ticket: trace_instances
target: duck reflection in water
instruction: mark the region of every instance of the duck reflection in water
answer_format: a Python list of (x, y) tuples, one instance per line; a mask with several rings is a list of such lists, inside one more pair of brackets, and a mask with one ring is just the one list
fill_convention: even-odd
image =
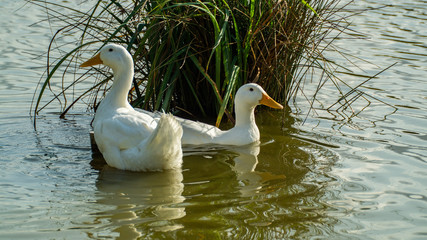
[[(94, 222), (109, 222), (105, 227), (117, 233), (122, 237), (128, 239), (134, 239), (142, 237), (148, 232), (157, 231), (172, 231), (184, 227), (175, 221), (186, 216), (185, 207), (181, 207), (186, 197), (182, 196), (184, 189), (182, 169), (167, 170), (162, 172), (134, 172), (119, 170), (106, 165), (102, 157), (94, 155), (93, 166), (100, 171), (96, 184), (98, 190), (96, 203), (102, 206), (103, 210), (94, 214), (96, 217)], [(252, 144), (230, 148), (223, 146), (203, 145), (194, 146), (188, 145), (183, 147), (184, 157), (195, 155), (204, 156), (217, 153), (223, 151), (234, 159), (232, 163), (225, 161), (234, 172), (239, 183), (238, 190), (242, 197), (249, 197), (264, 192), (263, 186), (269, 181), (286, 178), (284, 175), (275, 175), (271, 173), (256, 171), (261, 145), (257, 142)]]
[(180, 169), (166, 170), (162, 172), (133, 172), (120, 170), (104, 165), (100, 171), (96, 184), (99, 196), (97, 203), (103, 205), (115, 207), (112, 209), (96, 213), (97, 216), (95, 221), (106, 221), (110, 223), (107, 227), (112, 229), (125, 239), (136, 239), (151, 231), (171, 231), (184, 227), (172, 221), (186, 216), (185, 207), (174, 206), (184, 201), (182, 194), (184, 188), (182, 170)]
[(216, 154), (220, 151), (226, 151), (228, 156), (233, 156), (233, 163), (226, 162), (234, 172), (239, 183), (239, 191), (242, 197), (249, 197), (258, 194), (263, 191), (263, 186), (267, 182), (274, 180), (282, 179), (286, 178), (285, 175), (276, 175), (269, 172), (265, 172), (255, 171), (258, 163), (258, 157), (262, 145), (269, 144), (267, 143), (260, 144), (258, 141), (249, 145), (228, 147), (221, 145), (184, 145), (183, 150), (184, 156), (199, 155), (205, 156), (210, 154)]

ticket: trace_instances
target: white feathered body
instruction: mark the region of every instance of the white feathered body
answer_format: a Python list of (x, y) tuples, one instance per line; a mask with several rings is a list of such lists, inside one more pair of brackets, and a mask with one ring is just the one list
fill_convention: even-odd
[(109, 44), (102, 48), (99, 54), (81, 65), (83, 67), (99, 64), (103, 64), (108, 66), (114, 71), (114, 79), (112, 87), (104, 99), (100, 104), (96, 112), (93, 124), (95, 141), (107, 164), (118, 169), (136, 171), (159, 171), (165, 169), (169, 169), (180, 168), (182, 163), (182, 150), (181, 146), (182, 128), (172, 115), (161, 113), (159, 118), (154, 120), (152, 116), (134, 110), (127, 100), (127, 96), (130, 89), (134, 73), (133, 62), (132, 56), (123, 47), (113, 44)]
[(140, 113), (128, 108), (120, 108), (106, 113), (98, 111), (93, 124), (95, 140), (108, 165), (122, 170), (143, 171), (148, 171), (179, 168), (182, 163), (182, 155), (181, 144), (182, 128), (172, 115), (163, 113), (158, 122), (154, 121), (150, 116)]

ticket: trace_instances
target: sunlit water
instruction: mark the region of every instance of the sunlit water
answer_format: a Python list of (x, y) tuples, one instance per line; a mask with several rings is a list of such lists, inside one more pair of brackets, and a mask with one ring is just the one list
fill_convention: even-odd
[[(355, 239), (427, 239), (427, 100), (425, 75), (427, 70), (427, 1), (393, 1), (393, 6), (369, 11), (352, 18), (351, 28), (366, 34), (368, 39), (340, 39), (336, 44), (352, 54), (370, 62), (354, 60), (365, 72), (349, 65), (357, 74), (373, 75), (393, 63), (397, 64), (366, 84), (362, 91), (397, 107), (397, 111), (369, 97), (370, 106), (357, 116), (349, 119), (346, 111), (313, 111), (306, 117), (308, 102), (297, 98), (298, 108), (294, 108), (293, 113), (261, 112), (256, 117), (262, 136), (262, 145), (228, 149), (218, 147), (186, 149), (182, 171), (168, 171), (161, 173), (136, 173), (121, 171), (90, 162), (100, 156), (92, 156), (88, 132), (91, 115), (78, 107), (67, 119), (59, 120), (56, 108), (46, 109), (39, 118), (37, 132), (33, 128), (28, 112), (35, 87), (43, 72), (44, 56), (36, 56), (47, 48), (51, 32), (46, 22), (30, 25), (45, 18), (45, 13), (39, 9), (10, 1), (0, 1), (0, 88), (0, 238), (9, 239), (98, 238), (166, 238), (192, 239), (233, 238), (247, 239), (316, 238)], [(337, 99), (331, 97), (334, 87), (325, 86), (325, 90), (318, 96), (327, 107)], [(382, 6), (378, 1), (356, 1), (355, 9)], [(360, 78), (345, 75), (346, 81), (353, 86), (361, 82)], [(359, 100), (353, 108), (364, 107), (369, 101)]]

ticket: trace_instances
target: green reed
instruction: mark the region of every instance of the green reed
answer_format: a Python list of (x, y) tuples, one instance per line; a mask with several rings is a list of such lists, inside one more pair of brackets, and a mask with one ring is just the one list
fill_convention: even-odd
[[(77, 102), (84, 99), (93, 109), (108, 89), (108, 82), (112, 79), (108, 69), (99, 67), (82, 73), (78, 65), (92, 55), (108, 42), (113, 42), (126, 46), (133, 56), (135, 64), (135, 75), (132, 89), (129, 93), (129, 99), (133, 106), (151, 110), (185, 112), (196, 116), (215, 117), (218, 126), (224, 114), (232, 120), (233, 100), (234, 94), (239, 87), (248, 82), (257, 82), (276, 100), (286, 105), (298, 91), (302, 91), (301, 85), (304, 79), (310, 78), (310, 69), (319, 69), (332, 79), (333, 75), (331, 64), (322, 54), (335, 38), (328, 37), (332, 31), (343, 32), (347, 27), (345, 20), (336, 14), (344, 8), (338, 6), (339, 0), (321, 0), (315, 1), (293, 0), (280, 1), (276, 0), (257, 0), (183, 1), (169, 0), (121, 1), (111, 0), (94, 2), (87, 11), (83, 11), (45, 0), (32, 0), (31, 3), (46, 8), (50, 21), (60, 22), (48, 50), (48, 65), (45, 79), (40, 84), (34, 100), (34, 115), (55, 99), (63, 104), (62, 116)], [(92, 87), (84, 90), (69, 103), (67, 96), (78, 84), (95, 75), (99, 80)], [(55, 90), (50, 86), (61, 72), (63, 76), (60, 90)], [(52, 100), (42, 104), (42, 99), (48, 88), (53, 94)], [(68, 80), (66, 74), (74, 76), (73, 80)], [(55, 45), (62, 41), (63, 45)]]

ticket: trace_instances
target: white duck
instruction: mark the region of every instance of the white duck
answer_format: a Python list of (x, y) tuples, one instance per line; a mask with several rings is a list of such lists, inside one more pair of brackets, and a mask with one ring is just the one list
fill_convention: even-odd
[[(254, 111), (256, 106), (261, 104), (278, 109), (283, 109), (283, 106), (275, 101), (266, 93), (262, 87), (254, 83), (248, 83), (239, 88), (235, 96), (235, 114), (236, 122), (234, 127), (226, 131), (223, 131), (216, 127), (211, 125), (195, 121), (179, 118), (175, 118), (181, 123), (183, 130), (183, 136), (181, 141), (183, 145), (189, 144), (190, 145), (212, 144), (227, 145), (245, 145), (259, 141), (260, 137), (260, 133), (255, 121)], [(153, 113), (142, 110), (138, 110), (150, 115), (159, 120), (159, 113)]]
[(134, 73), (133, 58), (124, 47), (114, 44), (108, 44), (102, 48), (98, 54), (81, 65), (82, 68), (99, 64), (103, 64), (109, 67), (113, 70), (114, 77), (113, 84), (110, 91), (99, 105), (93, 123), (95, 140), (108, 165), (122, 170), (143, 171), (157, 171), (165, 169), (169, 169), (180, 168), (182, 163), (182, 150), (181, 145), (182, 129), (180, 125), (172, 115), (161, 113), (159, 118), (155, 120), (149, 115), (135, 111), (129, 103), (127, 99)]

